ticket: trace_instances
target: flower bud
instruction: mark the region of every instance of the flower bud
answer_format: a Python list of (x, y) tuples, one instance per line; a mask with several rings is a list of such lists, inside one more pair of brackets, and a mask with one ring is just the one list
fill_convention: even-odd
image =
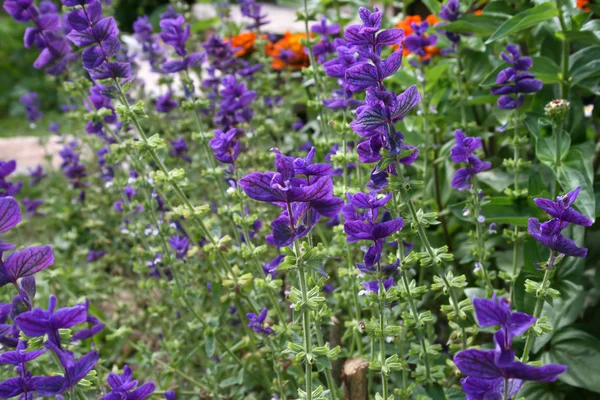
[(550, 118), (553, 122), (559, 124), (565, 121), (569, 111), (570, 105), (569, 101), (562, 99), (555, 99), (546, 105), (544, 109), (546, 116)]

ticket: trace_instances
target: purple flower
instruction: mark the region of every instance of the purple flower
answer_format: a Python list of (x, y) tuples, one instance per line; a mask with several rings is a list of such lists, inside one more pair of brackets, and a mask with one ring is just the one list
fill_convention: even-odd
[(440, 17), (445, 20), (450, 21), (455, 21), (459, 18), (460, 14), (460, 7), (459, 0), (449, 0), (447, 4), (443, 4), (440, 12)]
[(191, 30), (190, 25), (186, 23), (184, 18), (180, 14), (174, 18), (163, 18), (160, 22), (161, 32), (160, 36), (164, 43), (172, 46), (177, 54), (184, 58), (187, 54), (185, 47), (186, 42), (190, 36)]
[(261, 312), (257, 315), (253, 313), (247, 313), (246, 316), (249, 320), (248, 327), (252, 328), (254, 332), (263, 334), (268, 335), (273, 333), (273, 330), (265, 324), (265, 322), (267, 315), (267, 308), (263, 308)]
[(178, 106), (178, 102), (172, 98), (172, 93), (173, 92), (169, 91), (163, 95), (158, 97), (156, 101), (156, 111), (163, 113), (168, 113), (174, 109)]
[(164, 393), (165, 399), (166, 400), (176, 400), (176, 392), (172, 391), (168, 391)]
[(317, 33), (321, 35), (321, 40), (313, 46), (313, 53), (317, 60), (321, 64), (325, 62), (328, 55), (335, 53), (336, 49), (334, 43), (330, 41), (329, 36), (338, 35), (340, 31), (340, 27), (338, 24), (334, 24), (328, 25), (327, 20), (324, 15), (321, 19), (320, 23), (311, 26), (311, 32)]
[(240, 0), (241, 10), (242, 15), (253, 20), (253, 22), (245, 27), (250, 30), (254, 29), (259, 30), (261, 26), (267, 25), (270, 22), (266, 20), (268, 14), (262, 14), (262, 4), (258, 3), (254, 0)]
[(264, 265), (263, 268), (265, 275), (269, 275), (272, 277), (270, 278), (275, 278), (277, 274), (277, 269), (281, 264), (285, 258), (286, 257), (282, 255), (278, 255), (273, 259), (269, 262)]
[[(373, 293), (378, 294), (379, 292), (379, 287), (380, 281), (376, 280), (374, 281), (369, 281), (361, 282), (361, 283), (364, 288), (364, 293), (366, 294)], [(394, 285), (394, 278), (390, 276), (389, 278), (384, 281), (382, 281), (383, 286), (386, 292)]]
[(411, 52), (420, 57), (422, 63), (428, 63), (430, 58), (430, 53), (427, 49), (437, 44), (437, 36), (432, 34), (428, 35), (426, 33), (429, 28), (429, 23), (425, 20), (420, 23), (411, 22), (411, 26), (413, 33), (404, 39), (404, 46)]
[(87, 259), (86, 257), (86, 262), (89, 263), (99, 260), (107, 254), (107, 251), (99, 250), (100, 251), (95, 251), (91, 249), (89, 249)]
[(19, 279), (34, 275), (34, 274), (43, 270), (54, 264), (54, 254), (51, 246), (37, 246), (30, 247), (20, 251), (13, 252), (4, 262), (0, 262), (0, 287), (9, 283), (16, 284)]
[(38, 209), (44, 202), (42, 200), (36, 199), (34, 200), (26, 198), (21, 200), (21, 204), (25, 207), (27, 215), (31, 217), (36, 216), (43, 216), (44, 214), (39, 212)]
[(587, 248), (578, 248), (574, 241), (563, 236), (561, 232), (570, 224), (585, 226), (591, 226), (594, 222), (587, 217), (581, 214), (571, 207), (577, 198), (582, 188), (578, 187), (563, 196), (558, 196), (555, 202), (548, 199), (538, 198), (534, 199), (535, 204), (551, 216), (551, 220), (542, 223), (536, 218), (530, 218), (528, 222), (528, 232), (539, 242), (553, 250), (563, 254), (578, 257), (587, 257)]
[(75, 151), (77, 147), (77, 143), (74, 141), (64, 146), (59, 153), (63, 161), (60, 167), (63, 171), (64, 176), (68, 179), (72, 187), (82, 189), (88, 186), (83, 180), (87, 175), (86, 169), (85, 165), (81, 163), (79, 154)]
[[(296, 239), (305, 236), (316, 223), (320, 217), (334, 218), (339, 212), (343, 204), (342, 200), (333, 196), (333, 184), (329, 174), (331, 167), (325, 164), (312, 164), (312, 156), (302, 159), (296, 159), (282, 154), (275, 147), (275, 164), (277, 172), (254, 172), (239, 180), (239, 184), (248, 196), (254, 200), (273, 203), (285, 209), (271, 224), (274, 233), (267, 238), (268, 242), (279, 247), (291, 245)], [(303, 179), (300, 175), (305, 175)]]
[(213, 151), (216, 159), (221, 162), (229, 164), (234, 164), (238, 157), (240, 150), (240, 144), (238, 140), (238, 131), (235, 127), (225, 132), (218, 129), (213, 132), (215, 137), (210, 140), (209, 144)]
[(87, 310), (85, 306), (81, 305), (77, 305), (73, 307), (68, 307), (55, 310), (57, 301), (55, 297), (51, 294), (47, 311), (40, 308), (36, 308), (31, 311), (28, 311), (19, 315), (15, 318), (15, 323), (28, 337), (38, 337), (48, 335), (49, 341), (59, 348), (61, 348), (59, 329), (66, 329), (85, 322), (87, 318)]
[(0, 160), (0, 198), (8, 196), (15, 196), (19, 192), (22, 187), (22, 182), (15, 184), (6, 180), (7, 177), (13, 173), (16, 169), (16, 161), (14, 160), (5, 162)]
[(171, 147), (169, 153), (172, 156), (181, 158), (190, 163), (192, 162), (191, 158), (187, 154), (189, 150), (186, 143), (185, 139), (182, 137), (175, 140), (171, 141)]
[(42, 118), (43, 114), (40, 110), (41, 104), (38, 94), (35, 92), (29, 92), (20, 98), (20, 102), (25, 106), (25, 110), (27, 115), (27, 119), (32, 123), (34, 123)]
[(31, 170), (30, 169), (29, 176), (32, 178), (30, 182), (30, 186), (32, 187), (39, 183), (43, 178), (47, 177), (42, 166), (38, 165), (35, 169)]
[(163, 62), (165, 49), (163, 47), (161, 43), (160, 36), (152, 33), (153, 29), (152, 25), (150, 24), (147, 16), (141, 16), (134, 22), (133, 26), (134, 36), (138, 42), (142, 45), (142, 53), (145, 59), (149, 61), (153, 71), (158, 73), (160, 70), (159, 65)]
[(535, 79), (533, 73), (523, 72), (529, 70), (533, 65), (533, 60), (529, 57), (521, 56), (521, 49), (516, 45), (509, 44), (506, 49), (508, 53), (502, 52), (501, 56), (504, 61), (513, 65), (499, 72), (496, 81), (497, 86), (491, 89), (492, 94), (497, 95), (501, 95), (497, 103), (498, 107), (505, 109), (515, 109), (521, 107), (524, 103), (525, 98), (523, 94), (539, 92), (543, 85), (542, 81)]
[(499, 325), (501, 329), (494, 334), (495, 350), (487, 350), (467, 349), (456, 354), (453, 361), (459, 369), (467, 378), (460, 380), (468, 399), (501, 399), (502, 395), (495, 397), (497, 393), (504, 393), (505, 385), (509, 385), (508, 391), (512, 396), (517, 393), (524, 381), (552, 382), (556, 380), (557, 376), (565, 372), (567, 367), (561, 365), (551, 364), (540, 367), (535, 367), (516, 361), (514, 353), (511, 347), (513, 337), (522, 334), (535, 322), (535, 318), (523, 313), (512, 313), (507, 300), (494, 298), (494, 300), (473, 298), (473, 303), (480, 326), (486, 326)]
[(110, 373), (107, 378), (107, 381), (111, 388), (112, 391), (98, 400), (143, 400), (148, 398), (155, 390), (155, 384), (151, 382), (146, 383), (138, 388), (138, 381), (133, 379), (133, 372), (129, 366), (125, 365), (122, 375), (118, 375), (114, 373)]
[(176, 259), (183, 259), (187, 254), (189, 247), (189, 239), (184, 236), (175, 235), (169, 239), (169, 245), (172, 247), (176, 254)]
[[(257, 97), (256, 92), (248, 90), (246, 85), (243, 81), (238, 83), (237, 78), (233, 75), (227, 75), (222, 80), (222, 90), (220, 91), (221, 99), (219, 103), (219, 109), (216, 114), (214, 122), (218, 126), (224, 131), (228, 131), (233, 128), (237, 127), (238, 124), (250, 122), (253, 116), (253, 113), (249, 106)], [(240, 134), (244, 132), (240, 130)]]
[[(21, 220), (21, 213), (18, 204), (14, 198), (10, 197), (0, 197), (0, 233), (6, 232), (15, 227)], [(0, 238), (0, 261), (2, 258), (2, 253), (6, 251), (11, 250), (15, 247), (14, 245), (3, 241)]]
[(466, 190), (471, 188), (470, 179), (480, 172), (485, 171), (491, 168), (491, 163), (481, 161), (478, 157), (473, 154), (475, 150), (482, 147), (481, 139), (477, 137), (468, 137), (460, 130), (455, 130), (455, 137), (456, 143), (451, 150), (451, 157), (454, 162), (458, 164), (466, 162), (467, 166), (461, 168), (456, 171), (451, 182), (451, 186), (459, 191)]

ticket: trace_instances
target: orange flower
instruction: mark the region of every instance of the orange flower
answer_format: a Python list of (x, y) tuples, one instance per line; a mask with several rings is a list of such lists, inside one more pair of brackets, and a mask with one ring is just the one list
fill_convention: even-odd
[(588, 12), (591, 10), (586, 6), (589, 2), (589, 0), (577, 0), (577, 8), (578, 8), (586, 12)]
[(474, 11), (474, 15), (477, 15), (478, 16), (483, 14), (483, 10), (481, 9)]
[(242, 57), (248, 54), (253, 51), (255, 42), (257, 38), (257, 34), (254, 32), (243, 32), (238, 35), (227, 39), (231, 44), (232, 49), (237, 50), (235, 54), (236, 57)]
[(298, 69), (308, 66), (310, 62), (309, 57), (306, 53), (301, 41), (306, 38), (306, 34), (302, 33), (294, 34), (286, 30), (284, 37), (275, 43), (269, 43), (266, 49), (266, 53), (272, 57), (272, 68), (279, 70), (287, 66)]
[[(404, 30), (406, 37), (414, 33), (411, 24), (414, 23), (419, 24), (423, 21), (420, 15), (410, 15), (405, 18), (397, 23), (396, 27)], [(427, 55), (421, 58), (422, 61), (431, 58), (432, 55), (441, 53), (437, 46), (430, 46), (425, 48)], [(424, 21), (427, 21), (431, 27), (435, 25), (439, 22), (436, 16), (432, 14), (428, 15)], [(403, 46), (403, 56), (406, 56), (412, 53), (407, 49), (407, 48)], [(394, 50), (397, 50), (398, 46), (392, 46)]]

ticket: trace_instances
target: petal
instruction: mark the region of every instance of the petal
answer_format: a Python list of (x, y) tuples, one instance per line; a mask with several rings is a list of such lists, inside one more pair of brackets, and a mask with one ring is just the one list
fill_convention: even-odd
[(37, 337), (45, 335), (50, 329), (50, 324), (48, 320), (44, 319), (42, 315), (34, 310), (35, 311), (26, 312), (19, 315), (14, 319), (15, 324), (29, 337)]
[(84, 378), (93, 369), (97, 362), (99, 357), (97, 351), (92, 351), (87, 354), (78, 360), (70, 371), (70, 378), (72, 382), (76, 382)]
[(155, 390), (155, 384), (152, 382), (148, 382), (140, 387), (130, 394), (128, 395), (127, 399), (130, 400), (143, 400), (149, 397)]
[(394, 52), (384, 61), (383, 66), (382, 74), (381, 78), (384, 79), (396, 73), (402, 64), (402, 51), (400, 50)]
[(463, 390), (467, 395), (468, 400), (502, 400), (504, 378), (490, 379), (478, 379), (470, 376), (460, 380)]
[(40, 247), (32, 247), (13, 253), (6, 259), (5, 264), (6, 269), (9, 274), (15, 281), (20, 278), (32, 275), (54, 264), (54, 255), (51, 246), (42, 246)]
[(0, 383), (0, 398), (7, 399), (17, 396), (23, 392), (22, 386), (23, 386), (22, 378), (18, 377), (13, 377), (15, 378), (10, 378), (5, 380), (4, 382)]
[(87, 311), (85, 306), (79, 305), (78, 306), (62, 308), (58, 310), (52, 315), (51, 320), (52, 327), (56, 330), (69, 328), (75, 325), (85, 322), (87, 318)]
[(44, 377), (36, 376), (32, 378), (31, 384), (33, 388), (37, 391), (38, 395), (43, 396), (54, 396), (63, 392), (63, 390), (66, 385), (66, 380), (61, 376)]
[(384, 239), (388, 237), (400, 230), (404, 225), (404, 220), (401, 218), (397, 218), (392, 220), (380, 223), (375, 224), (372, 231), (372, 235), (374, 240)]
[(485, 298), (473, 298), (472, 301), (479, 325), (483, 327), (498, 325), (503, 325), (508, 321), (510, 314), (510, 306), (505, 301), (501, 299), (497, 301)]
[(78, 47), (85, 47), (90, 45), (96, 43), (96, 41), (93, 35), (92, 29), (88, 28), (88, 29), (81, 31), (72, 30), (66, 37), (73, 43)]
[(390, 46), (400, 44), (404, 38), (404, 30), (397, 28), (385, 30), (379, 33), (376, 38), (376, 45), (386, 46)]
[(10, 197), (0, 198), (0, 233), (5, 232), (11, 229), (17, 225), (21, 220), (21, 215), (20, 210), (18, 204), (14, 198)]
[(351, 91), (355, 92), (359, 92), (373, 86), (377, 86), (378, 84), (383, 78), (378, 75), (377, 69), (374, 65), (367, 63), (363, 63), (349, 68), (346, 72), (346, 83)]
[(451, 187), (455, 189), (460, 191), (465, 190), (470, 188), (469, 181), (472, 175), (470, 168), (459, 168), (455, 173), (452, 179), (451, 183)]
[(344, 204), (343, 200), (337, 197), (332, 197), (331, 199), (315, 201), (310, 202), (310, 206), (315, 210), (321, 215), (328, 218), (332, 218), (336, 217), (339, 213), (341, 209)]
[(412, 85), (412, 86), (398, 96), (397, 95), (397, 100), (398, 104), (394, 109), (392, 113), (392, 119), (397, 119), (403, 117), (407, 112), (413, 108), (420, 102), (421, 98), (416, 85)]
[(92, 29), (92, 35), (97, 43), (101, 43), (109, 39), (115, 38), (119, 33), (116, 22), (113, 17), (108, 17), (102, 19), (95, 23)]
[(468, 349), (457, 353), (454, 357), (454, 362), (461, 372), (465, 375), (476, 378), (491, 379), (499, 378), (504, 376), (501, 370), (495, 365), (495, 359), (496, 351), (492, 350), (487, 351), (472, 349)]
[(514, 362), (509, 366), (504, 368), (507, 376), (521, 380), (543, 382), (552, 382), (556, 380), (558, 376), (567, 370), (566, 366), (555, 364), (551, 364), (540, 367), (536, 367), (518, 362)]

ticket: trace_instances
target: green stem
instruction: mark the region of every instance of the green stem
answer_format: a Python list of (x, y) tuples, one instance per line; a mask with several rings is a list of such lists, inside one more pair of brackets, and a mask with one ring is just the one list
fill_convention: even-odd
[[(544, 296), (544, 292), (549, 284), (549, 281), (552, 267), (553, 267), (555, 255), (555, 251), (551, 249), (551, 253), (548, 262), (546, 266), (546, 270), (541, 284), (541, 289), (542, 293), (537, 293), (537, 299), (533, 315), (536, 320), (540, 318), (543, 307), (545, 301)], [(521, 361), (526, 364), (528, 360), (530, 352), (535, 340), (535, 336), (531, 333), (527, 337)]]
[[(303, 331), (304, 349), (308, 357), (312, 352), (312, 341), (310, 329), (311, 323), (310, 311), (307, 307), (308, 295), (304, 266), (300, 266), (301, 254), (301, 250), (298, 241), (294, 241), (294, 248), (296, 256), (296, 267), (298, 271), (298, 276), (302, 298), (304, 304), (302, 308), (302, 325)], [(312, 400), (312, 365), (306, 358), (305, 363), (305, 382), (306, 400)], [(291, 212), (289, 216), (293, 215)]]
[(560, 122), (554, 126), (555, 145), (555, 163), (554, 167), (555, 173), (555, 183), (553, 189), (553, 197), (556, 197), (558, 194), (560, 189), (559, 176), (559, 169), (561, 165), (561, 138), (563, 131), (564, 126), (564, 122)]
[[(325, 368), (325, 375), (326, 381), (330, 392), (331, 400), (337, 400), (337, 388), (331, 372), (331, 368)], [(323, 335), (321, 331), (320, 326), (316, 324), (316, 331), (317, 343), (319, 347), (324, 346), (324, 342)]]
[[(377, 264), (378, 280), (378, 284), (379, 286), (378, 291), (379, 307), (378, 313), (380, 333), (379, 342), (379, 361), (382, 366), (385, 364), (385, 337), (384, 333), (385, 325), (385, 305), (386, 291), (383, 283), (383, 279), (381, 271), (379, 261)], [(382, 392), (384, 400), (388, 400), (388, 384), (387, 377), (382, 368), (381, 373)]]
[(488, 294), (492, 294), (494, 290), (489, 274), (487, 267), (487, 261), (485, 255), (485, 245), (483, 241), (483, 236), (481, 226), (482, 225), (479, 221), (480, 213), (480, 198), (478, 192), (477, 182), (475, 176), (473, 176), (473, 188), (472, 192), (473, 196), (474, 208), (473, 212), (476, 228), (476, 237), (477, 253), (478, 261), (481, 266), (484, 276), (485, 285), (487, 288)]
[[(562, 41), (562, 56), (561, 60), (562, 74), (560, 97), (568, 100), (569, 96), (569, 66), (570, 44), (568, 38), (564, 37)], [(559, 22), (563, 33), (566, 33), (568, 30), (560, 2), (560, 0), (556, 1), (559, 14)]]
[(456, 56), (457, 70), (456, 79), (457, 89), (459, 100), (459, 104), (461, 115), (461, 127), (466, 128), (467, 121), (464, 100), (462, 84), (462, 65), (460, 57), (461, 53), (460, 52), (460, 46), (458, 42), (456, 45)]

